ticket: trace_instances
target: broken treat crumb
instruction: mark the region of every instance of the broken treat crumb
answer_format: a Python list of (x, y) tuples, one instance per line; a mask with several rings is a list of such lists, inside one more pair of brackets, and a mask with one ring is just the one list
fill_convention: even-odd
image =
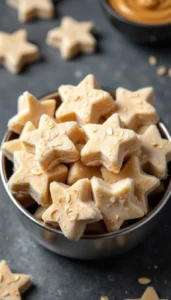
[(171, 68), (169, 68), (168, 71), (168, 76), (171, 77)]
[(154, 269), (158, 269), (158, 265), (154, 265)]
[(108, 300), (110, 299), (106, 296), (101, 296), (100, 300)]
[(148, 61), (151, 66), (153, 66), (157, 65), (158, 61), (156, 57), (154, 56), (149, 56)]
[(164, 76), (167, 72), (167, 68), (164, 66), (160, 66), (162, 67), (158, 67), (157, 71), (157, 75), (160, 76)]
[(149, 284), (151, 281), (151, 279), (144, 277), (142, 277), (138, 279), (138, 282), (143, 285)]

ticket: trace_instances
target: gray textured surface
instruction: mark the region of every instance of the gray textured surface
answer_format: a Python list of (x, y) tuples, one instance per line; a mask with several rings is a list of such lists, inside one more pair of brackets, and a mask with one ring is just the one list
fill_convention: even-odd
[[(87, 73), (93, 73), (101, 84), (112, 87), (122, 86), (133, 89), (149, 85), (154, 86), (156, 93), (156, 106), (161, 116), (171, 129), (171, 120), (170, 116), (171, 108), (171, 78), (167, 77), (160, 78), (156, 76), (155, 69), (147, 64), (148, 55), (154, 54), (160, 58), (160, 63), (171, 67), (170, 53), (171, 49), (170, 45), (148, 47), (132, 44), (114, 30), (105, 18), (97, 0), (66, 0), (58, 2), (58, 16), (56, 20), (44, 21), (35, 21), (26, 25), (20, 24), (17, 20), (16, 11), (6, 6), (5, 1), (0, 0), (0, 30), (10, 32), (25, 27), (29, 32), (29, 39), (40, 47), (42, 60), (36, 64), (28, 66), (20, 75), (14, 76), (4, 69), (0, 67), (0, 137), (2, 137), (6, 129), (6, 124), (8, 120), (16, 111), (17, 98), (23, 91), (28, 90), (36, 96), (40, 96), (55, 90), (62, 83), (77, 84)], [(18, 221), (14, 209), (7, 196), (0, 182), (0, 259), (6, 259), (14, 271), (31, 273), (35, 287), (22, 298), (28, 300), (76, 299), (93, 300), (99, 299), (100, 295), (106, 295), (111, 299), (121, 300), (130, 297), (135, 298), (140, 297), (145, 288), (137, 283), (137, 279), (141, 276), (149, 276), (162, 298), (171, 296), (171, 291), (171, 240), (170, 236), (171, 228), (171, 220), (170, 216), (171, 202), (163, 218), (153, 234), (146, 242), (133, 251), (119, 258), (108, 261), (85, 262), (69, 260), (55, 255), (47, 251), (33, 242)], [(96, 31), (100, 34), (98, 53), (90, 56), (81, 56), (74, 60), (69, 62), (62, 61), (57, 51), (45, 45), (46, 32), (60, 23), (60, 18), (64, 15), (70, 15), (80, 20), (94, 20), (96, 27)], [(158, 269), (154, 270), (154, 265), (158, 265)], [(164, 283), (165, 279), (169, 282)]]

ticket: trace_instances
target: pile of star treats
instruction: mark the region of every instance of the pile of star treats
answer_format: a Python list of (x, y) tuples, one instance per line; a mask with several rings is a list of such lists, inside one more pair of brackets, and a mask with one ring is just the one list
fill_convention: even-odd
[(13, 163), (14, 172), (8, 181), (8, 188), (20, 203), (26, 208), (35, 207), (34, 216), (40, 221), (54, 228), (60, 229), (67, 238), (77, 241), (85, 232), (98, 233), (113, 232), (128, 225), (131, 220), (140, 218), (149, 213), (150, 209), (149, 200), (149, 194), (159, 192), (163, 187), (160, 181), (167, 177), (167, 163), (171, 158), (171, 142), (162, 138), (156, 125), (160, 119), (153, 105), (154, 96), (152, 87), (144, 88), (134, 92), (129, 91), (123, 88), (117, 88), (115, 99), (106, 91), (102, 90), (93, 75), (88, 75), (83, 81), (76, 86), (66, 85), (60, 86), (58, 90), (61, 104), (57, 110), (56, 100), (46, 100), (41, 102), (27, 92), (20, 96), (18, 103), (18, 114), (8, 121), (8, 128), (20, 136), (16, 139), (5, 142), (2, 147), (3, 154)]

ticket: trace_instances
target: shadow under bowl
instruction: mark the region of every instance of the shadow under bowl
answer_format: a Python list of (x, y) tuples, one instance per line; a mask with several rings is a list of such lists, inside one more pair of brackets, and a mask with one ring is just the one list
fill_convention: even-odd
[[(112, 233), (84, 235), (78, 242), (68, 240), (61, 231), (50, 227), (35, 219), (33, 215), (19, 203), (11, 193), (8, 188), (7, 182), (13, 171), (13, 164), (5, 157), (1, 150), (0, 159), (0, 165), (1, 177), (5, 188), (16, 210), (18, 217), (23, 225), (32, 237), (33, 239), (46, 248), (60, 255), (75, 259), (85, 259), (83, 260), (97, 259), (110, 258), (123, 253), (135, 247), (146, 239), (158, 222), (162, 214), (164, 208), (171, 194), (171, 168), (169, 168), (169, 175), (165, 183), (165, 192), (161, 199), (147, 216), (139, 220), (133, 224), (126, 227), (125, 228)], [(162, 136), (171, 141), (171, 137), (165, 125), (161, 121), (158, 126)], [(59, 94), (56, 92), (40, 99), (42, 101), (46, 99), (56, 99), (57, 105), (58, 107), (60, 104)], [(2, 143), (16, 138), (16, 135), (9, 130), (5, 135)], [(107, 89), (113, 97), (115, 93), (111, 89)]]
[(101, 5), (106, 15), (111, 23), (122, 33), (130, 39), (136, 42), (145, 43), (156, 43), (163, 42), (169, 40), (171, 40), (171, 23), (163, 24), (145, 24), (131, 21), (123, 17), (119, 14), (112, 8), (108, 2), (108, 0), (100, 0)]

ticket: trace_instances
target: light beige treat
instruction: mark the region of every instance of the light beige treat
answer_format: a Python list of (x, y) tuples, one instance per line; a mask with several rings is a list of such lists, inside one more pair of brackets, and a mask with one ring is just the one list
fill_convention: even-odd
[(126, 128), (134, 129), (135, 130), (138, 126), (143, 125), (147, 125), (158, 122), (159, 118), (155, 109), (151, 104), (153, 104), (153, 89), (149, 87), (132, 92), (123, 88), (118, 88), (116, 91), (116, 103), (117, 111), (120, 116), (121, 120)]
[(136, 133), (140, 135), (145, 133), (145, 132), (149, 127), (151, 125), (141, 125), (143, 126), (139, 126), (135, 131)]
[(167, 74), (167, 68), (165, 66), (162, 66), (158, 67), (156, 72), (158, 76), (163, 76)]
[(134, 195), (134, 182), (132, 179), (128, 178), (121, 180), (114, 184), (109, 184), (101, 179), (94, 177), (91, 179), (92, 191), (95, 202), (97, 206), (101, 212), (108, 232), (112, 232), (118, 230), (121, 226), (125, 220), (128, 220), (140, 218), (144, 215), (143, 206), (140, 202)]
[(3, 300), (21, 300), (21, 294), (27, 290), (31, 285), (31, 278), (29, 275), (21, 274), (16, 274), (12, 273), (6, 261), (4, 260), (3, 259), (0, 263), (0, 299)]
[(101, 178), (102, 177), (100, 169), (100, 167), (89, 167), (85, 166), (80, 160), (74, 163), (73, 163), (69, 170), (68, 174), (67, 183), (68, 185), (72, 185), (73, 184), (80, 179), (86, 178), (90, 179), (94, 176)]
[(145, 291), (141, 298), (137, 299), (139, 298), (133, 299), (126, 299), (129, 300), (169, 300), (167, 299), (160, 299), (157, 294), (154, 288), (152, 287), (148, 287)]
[(79, 22), (72, 18), (68, 16), (64, 16), (61, 22), (61, 26), (50, 30), (47, 35), (47, 44), (53, 47), (58, 48), (59, 48), (62, 58), (68, 60), (72, 58), (81, 52), (87, 54), (93, 53), (95, 51), (96, 45), (96, 41), (94, 37), (91, 33), (95, 25), (91, 22)]
[(91, 191), (91, 185), (89, 179), (81, 179), (74, 184), (70, 187), (56, 182), (51, 183), (50, 188), (51, 195), (53, 203), (47, 210), (43, 215), (43, 219), (46, 224), (52, 224), (53, 227), (55, 223), (58, 224), (66, 237), (72, 240), (76, 240), (80, 239), (83, 234), (87, 224), (92, 223), (98, 221), (102, 218), (101, 214), (99, 210), (96, 206), (92, 198)]
[(39, 206), (35, 212), (33, 216), (38, 220), (41, 221), (43, 221), (42, 217), (47, 208), (40, 206)]
[(158, 62), (157, 58), (154, 56), (149, 56), (148, 61), (151, 66), (156, 66)]
[(100, 86), (96, 79), (95, 79), (94, 75), (90, 74), (88, 74), (78, 85), (78, 87), (82, 88), (80, 87), (91, 89), (100, 89)]
[(3, 143), (2, 148), (2, 150), (4, 154), (9, 160), (13, 162), (13, 158), (15, 150), (16, 151), (25, 150), (25, 148), (23, 142), (22, 143), (21, 139), (23, 135), (24, 137), (25, 133), (32, 131), (36, 129), (34, 125), (29, 121), (28, 121), (24, 127), (22, 132), (19, 138)]
[(139, 135), (140, 144), (141, 150), (140, 160), (142, 166), (145, 171), (150, 173), (150, 174), (154, 175), (160, 179), (162, 179), (166, 178), (167, 174), (167, 164), (171, 159), (171, 141), (164, 139), (162, 139), (159, 131), (155, 125), (151, 125), (145, 132), (143, 135)]
[(11, 118), (8, 123), (8, 128), (13, 131), (19, 134), (22, 130), (27, 122), (30, 120), (37, 129), (39, 123), (40, 117), (44, 114), (46, 114), (53, 118), (56, 106), (56, 102), (54, 99), (46, 100), (41, 102), (28, 92), (25, 92), (19, 97), (18, 102), (18, 114)]
[(138, 282), (143, 285), (147, 285), (147, 284), (151, 283), (151, 279), (150, 278), (142, 277), (138, 279)]
[(105, 168), (101, 167), (102, 176), (105, 181), (111, 184), (115, 183), (121, 180), (126, 178), (130, 178), (134, 179), (135, 185), (135, 189), (134, 193), (135, 195), (138, 199), (144, 206), (144, 212), (147, 213), (148, 211), (148, 206), (147, 197), (160, 183), (159, 179), (155, 177), (142, 172), (140, 162), (138, 157), (134, 156), (132, 156), (123, 167), (121, 171), (117, 174), (110, 172)]
[(101, 117), (110, 112), (115, 110), (115, 103), (113, 99), (109, 93), (105, 91), (96, 89), (90, 88), (90, 85), (81, 84), (81, 87), (77, 86), (65, 85), (59, 86), (59, 92), (61, 99), (63, 102), (56, 112), (56, 117), (59, 122), (73, 121), (77, 121), (80, 126), (91, 123), (98, 123)]
[(39, 50), (37, 46), (32, 44), (27, 41), (28, 37), (28, 33), (26, 29), (21, 29), (11, 34), (9, 34), (5, 32), (0, 31), (0, 64), (5, 66), (11, 73), (19, 73), (25, 64), (29, 64), (34, 62), (38, 60), (40, 56), (39, 55)]
[(90, 166), (98, 166), (102, 165), (112, 172), (118, 173), (122, 166), (125, 157), (132, 155), (138, 155), (140, 151), (139, 142), (137, 137), (135, 133), (131, 130), (121, 128), (121, 123), (118, 114), (113, 114), (103, 125), (91, 124), (85, 125), (83, 128), (85, 132), (86, 136), (88, 140), (87, 144), (85, 145), (81, 152), (81, 160), (85, 165)]
[(55, 11), (52, 0), (7, 0), (7, 4), (12, 7), (18, 10), (18, 15), (19, 21), (23, 22), (27, 22), (31, 20), (36, 18), (45, 19), (54, 17)]
[(19, 193), (24, 194), (24, 193), (28, 194), (39, 204), (43, 206), (48, 206), (51, 202), (49, 194), (49, 183), (55, 180), (58, 181), (65, 181), (68, 172), (67, 167), (63, 165), (59, 165), (51, 170), (49, 171), (43, 171), (39, 166), (34, 155), (25, 151), (16, 151), (14, 154), (14, 163), (17, 167), (17, 171), (12, 175), (8, 183), (9, 190), (14, 194)]
[(69, 122), (58, 124), (55, 122), (56, 121), (45, 114), (41, 116), (38, 129), (28, 133), (23, 134), (21, 139), (25, 146), (28, 151), (35, 153), (36, 158), (38, 162), (43, 169), (47, 169), (48, 168), (53, 167), (61, 162), (66, 163), (71, 163), (77, 161), (79, 158), (79, 152), (72, 141), (77, 142), (81, 134), (78, 126), (76, 122)]

